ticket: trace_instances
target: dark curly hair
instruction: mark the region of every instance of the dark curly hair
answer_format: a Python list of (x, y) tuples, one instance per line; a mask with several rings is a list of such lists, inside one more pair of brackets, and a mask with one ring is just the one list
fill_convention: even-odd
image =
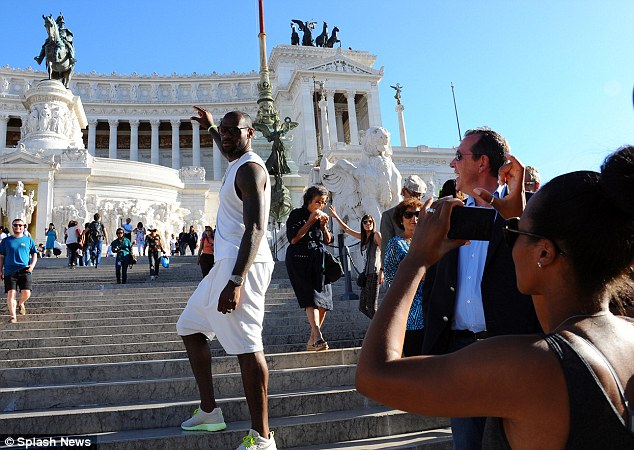
[(423, 203), (418, 199), (414, 197), (406, 199), (399, 203), (395, 208), (393, 215), (393, 220), (398, 224), (402, 226), (403, 220), (403, 215), (408, 208), (422, 208)]

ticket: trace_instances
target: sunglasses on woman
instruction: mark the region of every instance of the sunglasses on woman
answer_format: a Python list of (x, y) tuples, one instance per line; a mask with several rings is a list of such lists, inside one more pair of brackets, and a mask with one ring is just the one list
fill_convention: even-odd
[(363, 226), (364, 225), (368, 224), (372, 224), (374, 222), (371, 220), (366, 220), (368, 219), (362, 221)]
[(414, 217), (414, 216), (418, 217), (420, 212), (420, 210), (416, 210), (418, 211), (405, 211), (403, 214), (403, 218), (408, 220)]
[(511, 249), (513, 248), (517, 239), (520, 235), (524, 235), (539, 239), (543, 239), (550, 240), (554, 244), (555, 248), (560, 255), (565, 255), (565, 254), (552, 239), (536, 234), (519, 230), (519, 225), (520, 217), (514, 217), (506, 220), (505, 225), (503, 229), (503, 234), (506, 245)]

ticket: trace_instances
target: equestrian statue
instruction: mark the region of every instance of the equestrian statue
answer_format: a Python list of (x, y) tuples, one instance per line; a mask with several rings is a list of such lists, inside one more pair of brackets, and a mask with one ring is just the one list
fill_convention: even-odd
[(37, 63), (41, 64), (45, 57), (48, 74), (48, 79), (57, 79), (61, 81), (66, 88), (68, 88), (74, 70), (74, 66), (76, 62), (74, 45), (73, 43), (74, 37), (72, 32), (65, 28), (65, 22), (62, 13), (54, 21), (52, 15), (46, 16), (43, 15), (44, 23), (48, 36), (42, 47), (40, 54), (34, 58)]

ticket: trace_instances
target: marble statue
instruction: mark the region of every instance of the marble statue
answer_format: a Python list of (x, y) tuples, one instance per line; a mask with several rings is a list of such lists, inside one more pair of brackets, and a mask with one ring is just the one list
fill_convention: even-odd
[(359, 220), (366, 214), (372, 215), (375, 221), (379, 221), (382, 212), (398, 204), (401, 185), (401, 175), (391, 159), (390, 133), (383, 127), (372, 127), (365, 133), (362, 145), (363, 151), (358, 166), (344, 159), (332, 161), (333, 156), (332, 152), (322, 159), (320, 166), (323, 185), (333, 193), (333, 202), (341, 217), (348, 222), (353, 229), (359, 229)]
[(56, 20), (53, 20), (52, 15), (46, 16), (41, 16), (44, 20), (48, 36), (42, 47), (40, 54), (34, 58), (37, 63), (41, 64), (45, 56), (48, 75), (49, 79), (59, 79), (67, 89), (68, 89), (76, 61), (73, 40), (74, 40), (73, 33), (65, 27), (64, 17), (61, 13)]
[[(2, 184), (2, 187), (0, 187), (0, 216), (5, 215), (7, 214), (6, 203), (7, 197), (6, 193), (7, 191), (8, 185), (6, 185)], [(2, 225), (2, 221), (0, 217), (0, 226)]]
[(37, 205), (37, 201), (34, 200), (35, 192), (36, 191), (32, 190), (28, 192), (28, 199), (25, 210), (26, 219), (25, 223), (30, 224), (32, 220), (32, 216)]
[(24, 194), (24, 185), (22, 181), (18, 181), (14, 190), (13, 195), (7, 196), (7, 211), (8, 221), (11, 222), (16, 219), (22, 219), (27, 225), (31, 222), (27, 220), (27, 212), (30, 207), (31, 198)]

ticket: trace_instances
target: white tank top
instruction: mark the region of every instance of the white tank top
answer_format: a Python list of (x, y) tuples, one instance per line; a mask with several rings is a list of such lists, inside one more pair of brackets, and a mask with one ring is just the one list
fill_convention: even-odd
[[(249, 162), (258, 163), (268, 175), (264, 162), (254, 151), (248, 151), (237, 160), (230, 162), (224, 177), (219, 194), (219, 207), (216, 222), (216, 229), (214, 241), (215, 251), (215, 260), (219, 261), (226, 258), (237, 258), (240, 243), (245, 231), (243, 212), (243, 203), (237, 194), (235, 186), (236, 173), (241, 166)], [(254, 262), (273, 262), (272, 256), (266, 236), (262, 237)], [(264, 215), (268, 220), (270, 209), (271, 194), (270, 181), (267, 174), (267, 181), (264, 191)]]

